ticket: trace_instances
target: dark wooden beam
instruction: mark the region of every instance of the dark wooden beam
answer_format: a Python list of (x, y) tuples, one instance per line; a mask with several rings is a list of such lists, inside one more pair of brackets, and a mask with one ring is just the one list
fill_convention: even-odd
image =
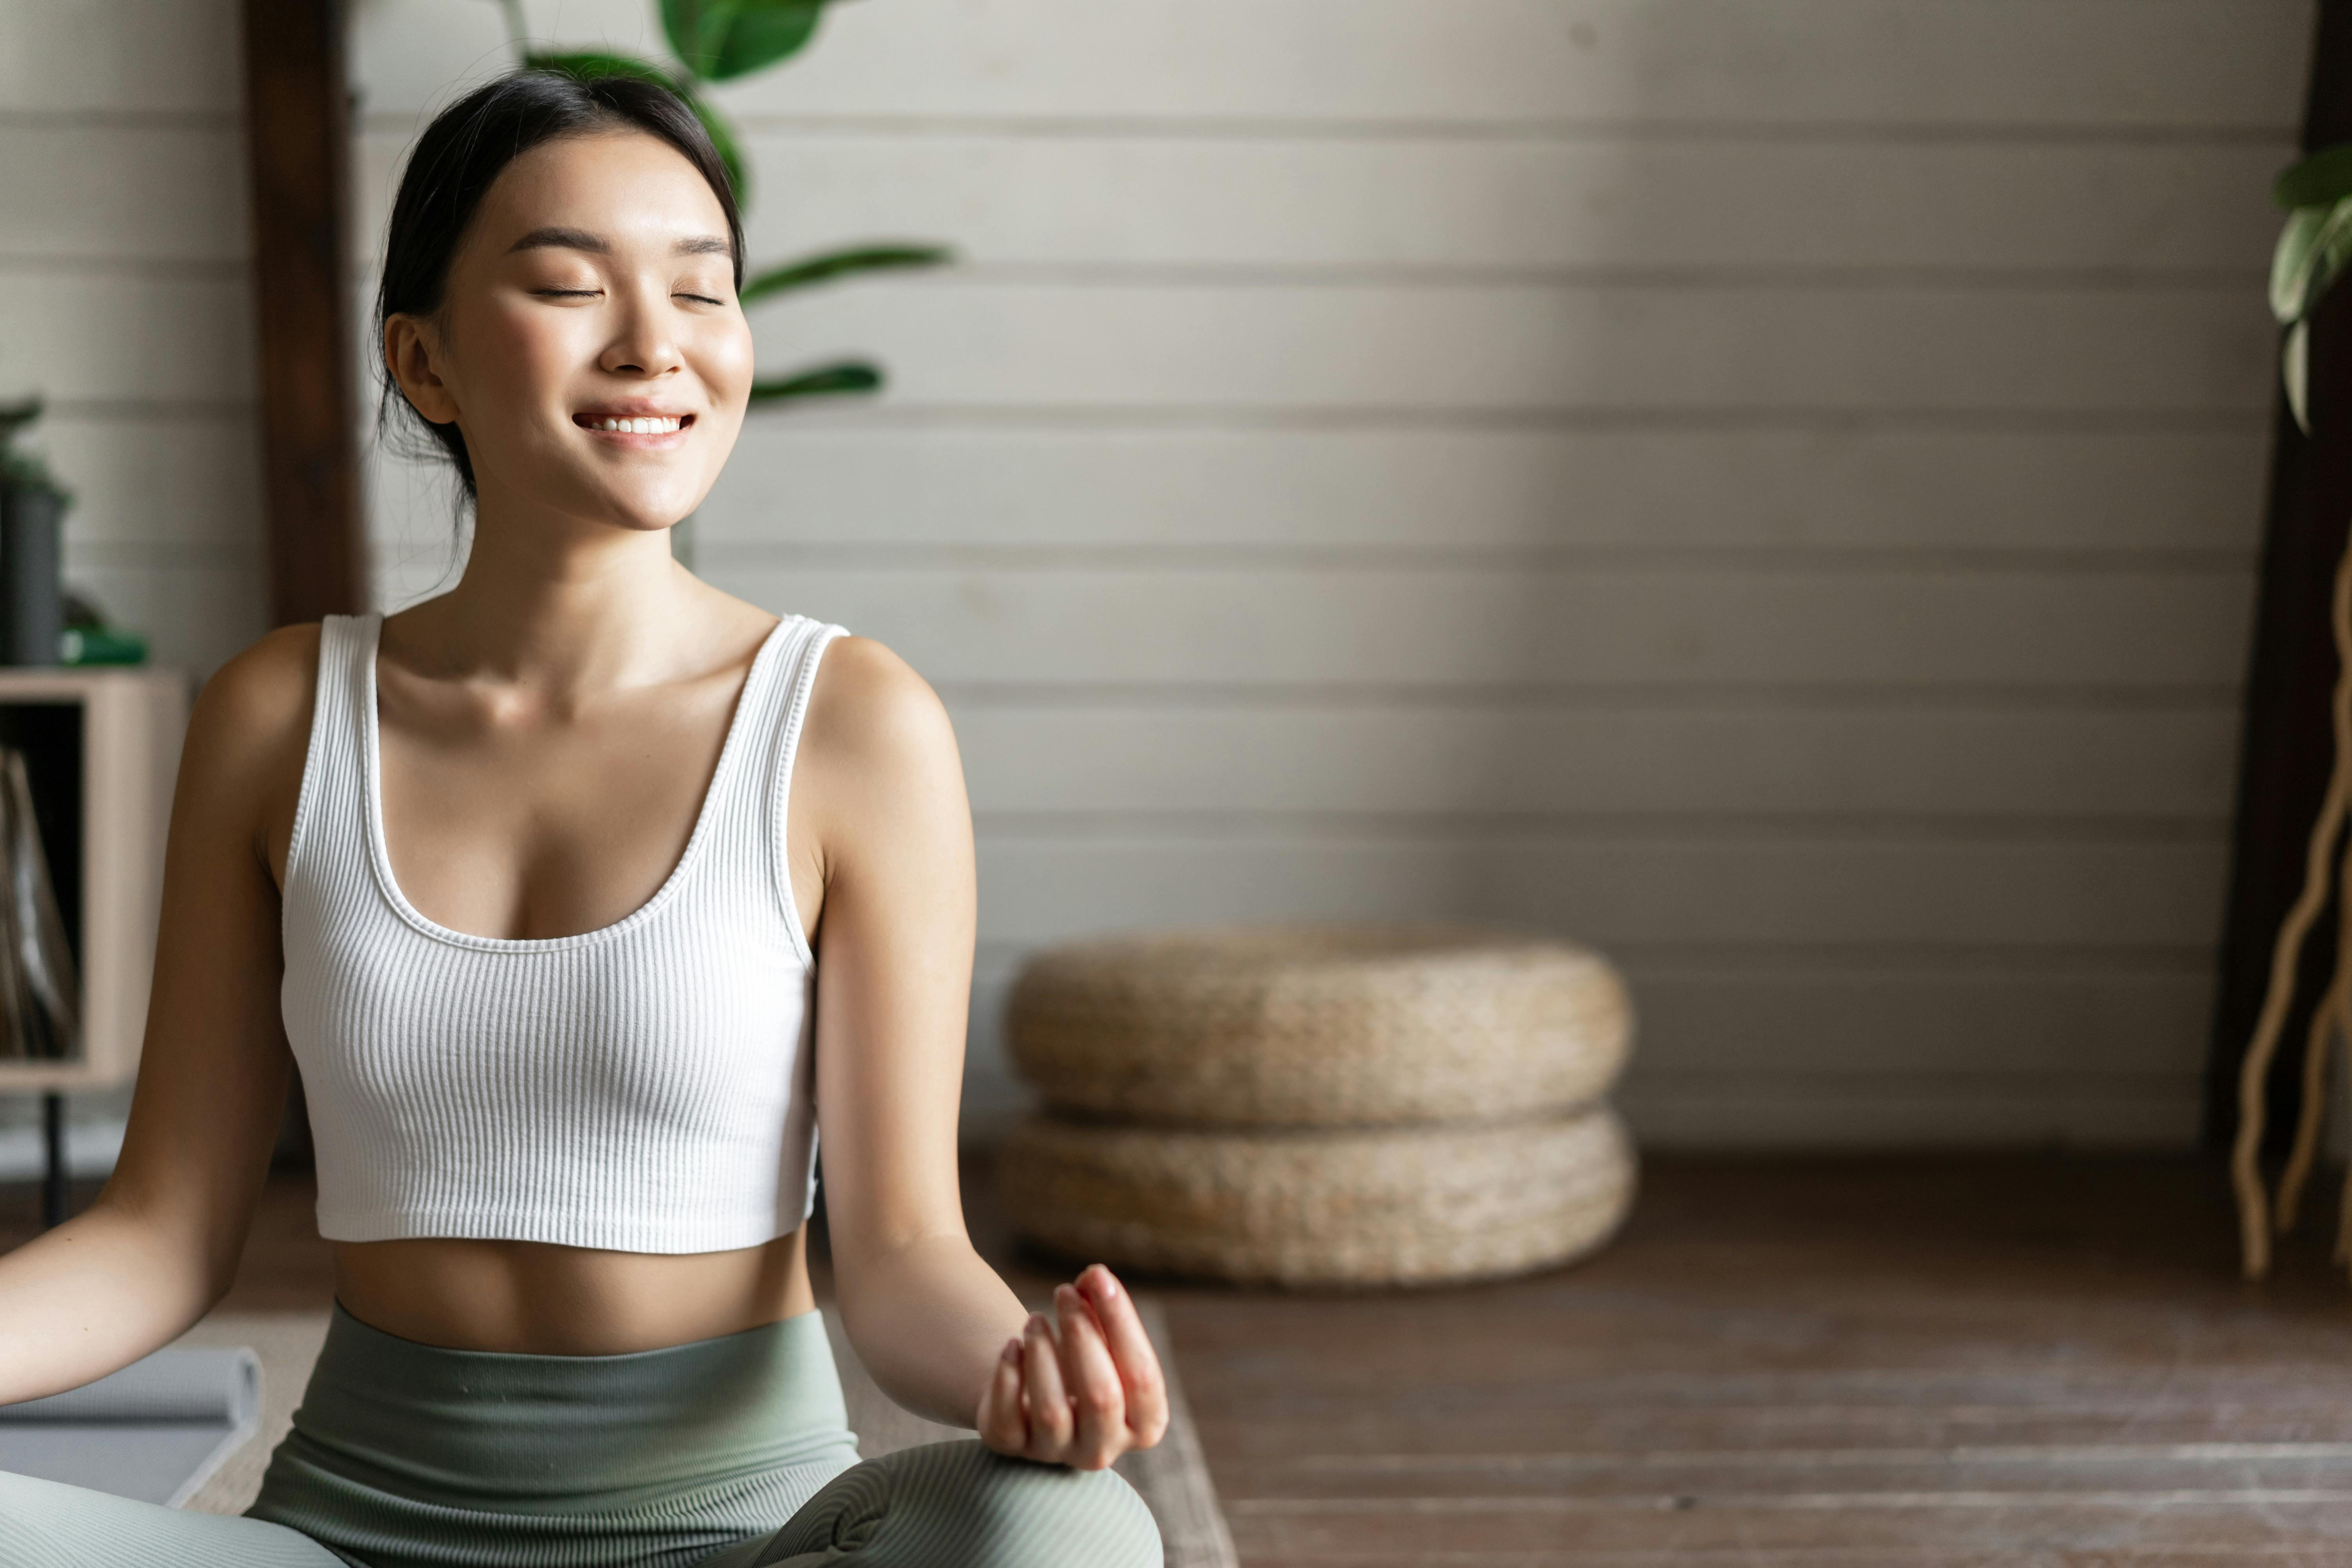
[(366, 601), (366, 559), (360, 517), (356, 442), (356, 379), (346, 297), (350, 128), (341, 0), (243, 0), (244, 45), (270, 613), (273, 626), (363, 609)]
[[(2303, 436), (2280, 398), (2274, 419), (2269, 500), (2245, 701), (2230, 887), (2205, 1098), (2207, 1142), (2220, 1147), (2232, 1136), (2238, 1115), (2238, 1072), (2266, 993), (2275, 936), (2303, 885), (2307, 844), (2334, 763), (2330, 703), (2338, 668), (2328, 616), (2333, 579), (2352, 518), (2352, 283), (2339, 282), (2312, 321), (2311, 437)], [(2352, 0), (2322, 0), (2302, 142), (2306, 151), (2352, 142)], [(2297, 1005), (2289, 1016), (2271, 1084), (2270, 1147), (2275, 1152), (2292, 1131), (2305, 1031), (2337, 943), (2332, 907), (2306, 939)]]
[[(346, 300), (350, 150), (350, 103), (341, 0), (243, 0), (243, 42), (270, 620), (277, 626), (366, 608), (367, 575), (358, 479), (355, 357)], [(292, 1078), (277, 1152), (280, 1164), (308, 1165), (310, 1152), (306, 1101), (298, 1073)]]

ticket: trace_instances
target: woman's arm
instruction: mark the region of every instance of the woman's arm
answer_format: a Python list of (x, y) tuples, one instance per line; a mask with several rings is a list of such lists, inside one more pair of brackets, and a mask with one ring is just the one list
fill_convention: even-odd
[(176, 1338), (216, 1302), (231, 1282), (276, 1134), (290, 1068), (278, 1010), (278, 900), (263, 829), (298, 774), (307, 735), (317, 627), (306, 626), (278, 631), (224, 666), (198, 694), (182, 752), (167, 838), (155, 966), (142, 1058), (121, 1152), (114, 1173), (90, 1208), (0, 1259), (0, 1404), (60, 1392), (112, 1372)]
[(906, 1407), (940, 1421), (976, 1427), (1000, 1451), (1094, 1468), (1158, 1439), (1166, 1419), (1160, 1372), (1124, 1291), (1099, 1268), (1057, 1295), (1059, 1325), (1032, 1316), (971, 1246), (963, 1223), (956, 1167), (956, 1134), (976, 915), (972, 836), (960, 762), (946, 712), (925, 683), (884, 647), (848, 637), (828, 649), (806, 722), (793, 811), (821, 862), (823, 953), (817, 974), (815, 1091), (836, 1284), (845, 1330), (877, 1384)]

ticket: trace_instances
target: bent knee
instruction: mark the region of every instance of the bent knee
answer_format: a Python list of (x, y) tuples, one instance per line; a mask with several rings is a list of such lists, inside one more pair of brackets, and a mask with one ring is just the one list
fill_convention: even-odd
[(1111, 1470), (1084, 1471), (1005, 1458), (970, 1439), (902, 1450), (873, 1462), (889, 1476), (890, 1508), (897, 1523), (929, 1539), (960, 1538), (961, 1545), (940, 1562), (993, 1568), (1160, 1568), (1164, 1559), (1158, 1529), (1146, 1504), (1127, 1480)]
[(0, 1568), (57, 1568), (83, 1562), (82, 1555), (71, 1547), (69, 1524), (80, 1489), (10, 1472), (0, 1472)]

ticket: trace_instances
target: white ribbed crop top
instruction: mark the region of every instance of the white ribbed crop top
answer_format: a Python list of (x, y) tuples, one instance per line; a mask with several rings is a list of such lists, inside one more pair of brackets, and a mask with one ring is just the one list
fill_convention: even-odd
[(761, 644), (741, 689), (688, 845), (665, 883), (634, 913), (595, 931), (550, 939), (494, 939), (446, 929), (416, 911), (397, 887), (384, 846), (374, 663), (382, 615), (325, 616), (311, 730), (282, 882), (282, 1018), (306, 1088), (316, 1152), (320, 1234), (349, 1242), (424, 1237), (509, 1238), (648, 1253), (701, 1252), (757, 1245), (796, 1228), (811, 1211), (815, 1150), (811, 1030), (814, 962), (796, 913), (784, 847), (787, 797), (796, 742), (823, 648), (843, 628), (787, 616)]

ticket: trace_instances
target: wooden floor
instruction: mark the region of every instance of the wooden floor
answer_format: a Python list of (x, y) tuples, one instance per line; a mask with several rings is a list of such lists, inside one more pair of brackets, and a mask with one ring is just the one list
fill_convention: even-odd
[[(1244, 1563), (1252, 1568), (1705, 1564), (2202, 1568), (2352, 1563), (2352, 1289), (2326, 1268), (2316, 1218), (2263, 1287), (2236, 1280), (2231, 1215), (2218, 1168), (2189, 1160), (1653, 1160), (1635, 1219), (1607, 1252), (1580, 1267), (1503, 1286), (1383, 1297), (1299, 1298), (1159, 1285), (1201, 1432)], [(274, 1184), (231, 1305), (258, 1309), (324, 1304), (324, 1247), (310, 1234), (307, 1189)], [(1045, 1283), (1049, 1266), (1010, 1241), (975, 1172), (971, 1209), (982, 1246), (1025, 1288)], [(0, 1188), (0, 1241), (27, 1233), (32, 1194)]]

